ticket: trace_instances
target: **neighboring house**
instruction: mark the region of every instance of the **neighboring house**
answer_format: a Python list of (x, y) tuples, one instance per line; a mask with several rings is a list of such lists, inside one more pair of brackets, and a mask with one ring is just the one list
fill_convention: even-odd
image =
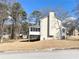
[(65, 38), (66, 34), (66, 30), (65, 29), (62, 25), (61, 21), (59, 20), (55, 17), (55, 13), (54, 12), (50, 12), (48, 16), (40, 19), (40, 26), (35, 25), (37, 26), (33, 25), (35, 26), (30, 26), (29, 29), (29, 39), (32, 39), (30, 40), (35, 39), (43, 40), (56, 39), (61, 39), (62, 37)]
[(76, 28), (73, 32), (73, 36), (79, 36), (79, 32)]
[(67, 35), (67, 39), (74, 40), (79, 40), (79, 31), (76, 29), (75, 29), (72, 34), (73, 35), (68, 36), (70, 35)]
[(29, 26), (29, 34), (28, 38), (31, 40), (40, 40), (40, 27), (36, 25), (31, 25), (33, 26)]

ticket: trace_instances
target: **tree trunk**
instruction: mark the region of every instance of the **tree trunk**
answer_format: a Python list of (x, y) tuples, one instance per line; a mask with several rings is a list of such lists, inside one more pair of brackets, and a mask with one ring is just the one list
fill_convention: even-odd
[(11, 39), (14, 39), (15, 35), (14, 31), (15, 33), (14, 23), (12, 24), (11, 35)]

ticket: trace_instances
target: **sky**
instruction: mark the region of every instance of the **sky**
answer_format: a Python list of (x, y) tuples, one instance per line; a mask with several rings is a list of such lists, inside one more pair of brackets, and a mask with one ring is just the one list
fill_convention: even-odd
[(45, 9), (50, 8), (48, 9), (53, 9), (60, 6), (61, 7), (70, 12), (75, 6), (76, 2), (75, 4), (75, 0), (18, 0), (16, 1), (20, 2), (24, 10), (28, 13), (30, 13), (35, 10)]

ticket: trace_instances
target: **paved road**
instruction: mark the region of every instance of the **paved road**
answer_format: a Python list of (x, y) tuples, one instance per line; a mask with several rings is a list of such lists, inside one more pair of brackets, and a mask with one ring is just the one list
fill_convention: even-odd
[(39, 52), (25, 53), (26, 52), (22, 53), (24, 52), (20, 53), (0, 53), (0, 59), (79, 59), (79, 50), (55, 50), (57, 51), (47, 52)]

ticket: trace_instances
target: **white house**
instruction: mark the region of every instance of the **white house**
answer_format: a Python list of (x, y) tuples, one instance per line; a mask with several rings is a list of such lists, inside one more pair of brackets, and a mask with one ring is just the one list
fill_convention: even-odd
[[(64, 27), (62, 26), (61, 21), (59, 20), (55, 17), (55, 13), (54, 12), (51, 12), (49, 13), (48, 17), (45, 17), (40, 20), (40, 40), (47, 40), (47, 39), (60, 39), (63, 34), (62, 34), (63, 32), (62, 32), (62, 28), (64, 30), (64, 35), (65, 35), (65, 30), (64, 30)], [(62, 33), (61, 33), (62, 32)]]
[[(62, 25), (60, 20), (59, 20), (55, 17), (55, 13), (54, 12), (50, 12), (48, 16), (45, 17), (40, 19), (40, 26), (30, 26), (29, 29), (29, 35), (30, 37), (28, 38), (33, 39), (38, 38), (36, 39), (40, 38), (38, 39), (43, 40), (56, 39), (61, 39), (61, 36), (65, 36), (66, 32), (65, 33), (65, 29)], [(38, 29), (38, 30), (37, 31), (37, 29)]]

